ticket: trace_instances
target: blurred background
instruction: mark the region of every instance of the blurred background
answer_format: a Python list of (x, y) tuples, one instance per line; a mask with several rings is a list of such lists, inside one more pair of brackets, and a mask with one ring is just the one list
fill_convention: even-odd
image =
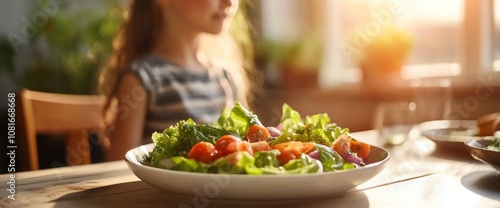
[[(484, 114), (500, 111), (500, 3), (494, 0), (418, 0), (352, 0), (348, 1), (334, 0), (254, 0), (242, 5), (247, 11), (252, 26), (251, 35), (256, 54), (255, 61), (259, 69), (265, 74), (264, 89), (253, 104), (254, 110), (266, 125), (278, 124), (282, 103), (287, 103), (304, 115), (328, 113), (334, 122), (353, 131), (373, 130), (377, 104), (385, 102), (415, 102), (419, 113), (418, 122), (440, 119), (460, 119), (473, 120)], [(2, 95), (25, 88), (40, 91), (76, 94), (91, 94), (95, 92), (96, 74), (111, 52), (111, 40), (122, 19), (122, 12), (128, 0), (84, 1), (54, 0), (16, 1), (0, 0), (2, 5), (0, 9), (0, 87)], [(2, 102), (2, 121), (6, 120), (7, 104)]]

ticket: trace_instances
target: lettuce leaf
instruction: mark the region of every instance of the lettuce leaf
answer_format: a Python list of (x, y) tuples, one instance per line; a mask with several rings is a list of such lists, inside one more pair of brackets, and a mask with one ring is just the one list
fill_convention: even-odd
[(322, 170), (321, 164), (317, 162), (306, 154), (302, 153), (298, 159), (294, 159), (289, 161), (288, 163), (283, 166), (287, 173), (291, 174), (295, 174), (314, 173), (323, 172)]
[(283, 114), (281, 119), (282, 129), (282, 134), (269, 144), (277, 144), (285, 142), (292, 141), (314, 142), (318, 144), (323, 144), (330, 146), (340, 135), (349, 133), (349, 129), (339, 127), (334, 123), (330, 123), (330, 119), (328, 115), (324, 113), (304, 117), (306, 118), (301, 118), (300, 114), (288, 105), (284, 103), (282, 111)]
[(341, 169), (343, 169), (344, 161), (340, 155), (331, 148), (328, 147), (320, 144), (316, 144), (314, 149), (318, 150), (318, 160), (322, 163), (324, 171), (326, 172)]
[(257, 152), (254, 154), (255, 160), (255, 165), (257, 168), (270, 167), (279, 167), (279, 160), (277, 159), (277, 155), (279, 155), (281, 153), (277, 150), (272, 150), (270, 151), (263, 151)]
[(239, 102), (236, 102), (234, 107), (230, 109), (224, 108), (221, 115), (218, 120), (218, 125), (223, 129), (234, 132), (241, 136), (246, 135), (248, 131), (251, 126), (256, 124), (262, 126), (262, 124), (258, 118), (258, 116), (242, 106)]
[(185, 155), (180, 139), (179, 130), (179, 126), (186, 124), (194, 124), (194, 120), (189, 119), (188, 120), (179, 122), (175, 125), (169, 127), (162, 132), (154, 132), (152, 135), (152, 139), (155, 144), (155, 146), (151, 154), (151, 163), (150, 165), (154, 167), (158, 167), (159, 162), (164, 159), (174, 157), (174, 156)]
[(168, 159), (164, 159), (160, 161), (158, 165), (160, 168), (164, 168), (172, 170), (191, 172), (195, 172), (206, 173), (208, 172), (208, 165), (203, 163), (200, 163), (193, 159), (189, 159), (181, 156), (177, 156)]

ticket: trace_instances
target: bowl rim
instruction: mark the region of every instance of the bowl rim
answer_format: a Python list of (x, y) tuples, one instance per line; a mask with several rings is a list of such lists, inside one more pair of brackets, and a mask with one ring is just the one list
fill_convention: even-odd
[[(343, 174), (355, 171), (362, 171), (368, 169), (386, 165), (391, 158), (390, 152), (382, 147), (374, 145), (369, 145), (380, 151), (383, 153), (384, 157), (378, 161), (366, 165), (358, 168), (345, 170), (325, 172), (319, 173), (297, 174), (265, 174), (261, 175), (239, 174), (215, 173), (202, 173), (172, 170), (155, 167), (150, 166), (143, 164), (141, 160), (136, 159), (134, 152), (142, 148), (147, 148), (150, 146), (154, 146), (154, 143), (149, 143), (131, 149), (126, 152), (124, 159), (127, 163), (154, 171), (164, 171), (170, 174), (184, 174), (196, 176), (203, 176), (230, 175), (230, 177), (244, 178), (248, 177), (249, 178), (253, 177), (264, 178), (270, 177), (271, 178), (292, 177), (296, 178), (301, 177), (307, 177), (313, 175)], [(374, 150), (372, 149), (370, 152)]]
[[(477, 150), (500, 154), (500, 151), (492, 150), (487, 148), (487, 146), (490, 144), (486, 145), (485, 145), (480, 142), (490, 142), (490, 143), (496, 138), (492, 137), (494, 138), (476, 138), (470, 139), (466, 141), (464, 141), (465, 146), (466, 146), (471, 149), (475, 149)], [(481, 144), (483, 146), (477, 146), (472, 144), (473, 142)]]

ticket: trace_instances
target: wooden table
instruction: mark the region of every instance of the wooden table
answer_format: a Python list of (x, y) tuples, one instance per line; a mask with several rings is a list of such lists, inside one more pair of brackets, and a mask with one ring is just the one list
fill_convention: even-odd
[[(483, 207), (500, 207), (500, 173), (488, 166), (474, 160), (464, 150), (456, 149), (452, 151), (439, 148), (431, 141), (421, 137), (417, 136), (402, 145), (393, 147), (387, 147), (391, 154), (391, 160), (383, 171), (374, 178), (352, 190), (339, 195), (306, 201), (292, 202), (268, 202), (264, 205), (257, 202), (247, 203), (210, 201), (205, 207), (339, 207)], [(15, 174), (16, 186), (15, 201), (8, 198), (9, 180), (9, 174), (0, 175), (0, 206), (5, 207), (161, 207), (177, 207), (181, 208), (194, 207), (193, 200), (172, 196), (146, 184), (136, 177), (128, 168), (124, 161), (113, 162), (18, 173)], [(366, 131), (352, 134), (357, 138), (372, 144), (376, 144), (377, 131)]]

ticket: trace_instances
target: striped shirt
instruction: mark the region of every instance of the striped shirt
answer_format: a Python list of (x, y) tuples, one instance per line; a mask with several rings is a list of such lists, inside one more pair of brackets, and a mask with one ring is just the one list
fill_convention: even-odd
[(236, 97), (236, 92), (235, 85), (229, 77), (226, 71), (222, 70), (214, 75), (210, 75), (209, 71), (198, 71), (186, 69), (158, 56), (152, 54), (134, 62), (132, 66), (132, 72), (138, 75), (148, 95), (148, 107), (146, 117), (146, 122), (144, 132), (144, 143), (150, 143), (152, 133), (156, 131), (160, 132), (181, 120), (191, 118), (198, 123), (208, 123), (215, 122), (220, 115), (222, 108), (226, 106), (232, 106)]

